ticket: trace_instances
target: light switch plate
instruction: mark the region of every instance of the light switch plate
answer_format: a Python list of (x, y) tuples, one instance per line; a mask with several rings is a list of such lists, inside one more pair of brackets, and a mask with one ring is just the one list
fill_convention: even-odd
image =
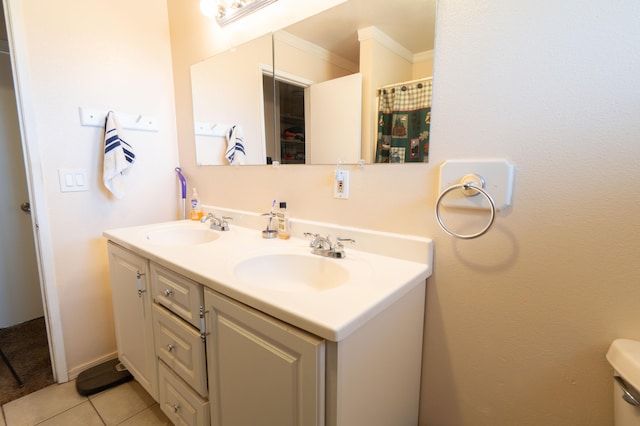
[[(512, 204), (515, 167), (504, 159), (461, 159), (459, 160), (447, 160), (440, 167), (439, 195), (443, 193), (449, 187), (462, 183), (461, 179), (467, 175), (474, 174), (483, 178), (485, 182), (484, 188), (494, 201), (497, 210), (505, 209)], [(490, 209), (490, 203), (480, 194), (473, 196), (465, 196), (462, 190), (453, 190), (442, 197), (441, 206), (474, 209)]]
[(58, 169), (59, 175), (60, 192), (71, 192), (88, 191), (88, 186), (85, 169)]

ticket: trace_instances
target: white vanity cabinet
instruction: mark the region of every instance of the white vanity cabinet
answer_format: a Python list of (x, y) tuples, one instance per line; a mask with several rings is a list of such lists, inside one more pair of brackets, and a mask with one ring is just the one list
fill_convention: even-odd
[(159, 403), (162, 410), (176, 425), (206, 426), (210, 424), (204, 332), (204, 321), (200, 321), (200, 313), (204, 308), (203, 286), (173, 271), (151, 261), (150, 267), (152, 295), (154, 300), (153, 309), (153, 319), (155, 338), (155, 350), (158, 358), (159, 384)]
[[(286, 242), (261, 239), (258, 229), (237, 227), (198, 248), (197, 256), (188, 250), (153, 242), (157, 232), (193, 237), (193, 232), (204, 233), (189, 220), (172, 223), (108, 231), (110, 266), (119, 357), (174, 424), (194, 426), (243, 426), (248, 425), (307, 426), (415, 426), (418, 422), (426, 283), (432, 258), (432, 241), (420, 238), (355, 231), (349, 234), (374, 252), (353, 251), (346, 260), (326, 260), (337, 268), (345, 268), (350, 278), (340, 286), (319, 289), (305, 284), (305, 275), (299, 278), (300, 288), (291, 290), (239, 277), (235, 272), (245, 259), (260, 258), (264, 253), (289, 260), (315, 255), (307, 252), (309, 243), (295, 237)], [(388, 246), (394, 247), (393, 257), (376, 253)]]
[(108, 245), (110, 275), (114, 313), (115, 328), (119, 359), (128, 369), (134, 377), (153, 398), (157, 400), (158, 396), (157, 365), (154, 346), (151, 306), (151, 295), (149, 291), (149, 270), (147, 260), (111, 242)]
[(317, 426), (324, 425), (325, 342), (321, 339), (210, 290), (205, 289), (205, 302), (207, 310), (207, 345), (212, 425), (218, 426), (239, 425)]

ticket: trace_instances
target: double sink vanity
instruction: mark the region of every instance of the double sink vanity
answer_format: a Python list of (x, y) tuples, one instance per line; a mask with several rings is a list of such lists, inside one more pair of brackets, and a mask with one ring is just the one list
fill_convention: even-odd
[[(208, 223), (181, 221), (106, 231), (119, 359), (138, 381), (150, 393), (175, 425), (415, 425), (418, 417), (426, 278), (431, 275), (432, 241), (425, 238), (379, 232), (292, 219), (292, 239), (262, 239), (265, 218), (250, 212), (214, 208), (215, 215), (229, 217), (229, 231), (211, 230)], [(329, 236), (353, 239), (355, 244), (346, 244), (342, 259), (312, 254), (312, 238)]]

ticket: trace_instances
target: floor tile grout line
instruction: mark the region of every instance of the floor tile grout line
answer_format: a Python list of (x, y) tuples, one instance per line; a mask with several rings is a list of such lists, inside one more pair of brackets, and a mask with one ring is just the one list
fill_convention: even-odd
[[(33, 424), (33, 426), (36, 426), (41, 424), (52, 419), (65, 413), (73, 409), (78, 407), (84, 403), (88, 401), (88, 398), (84, 398), (86, 399), (82, 401), (77, 404), (67, 408), (47, 418), (43, 419), (40, 420)], [(10, 425), (5, 425), (8, 426), (12, 426)]]
[(103, 425), (107, 425), (107, 423), (93, 403), (93, 400), (94, 399), (86, 397), (89, 402), (92, 408), (96, 413), (100, 419), (103, 424)]
[[(154, 404), (149, 405), (151, 406), (147, 406), (134, 413), (133, 413), (129, 416), (118, 421), (119, 422), (113, 425), (115, 426), (119, 425), (127, 421), (133, 417), (141, 413), (145, 410), (148, 409), (154, 405)], [(91, 405), (94, 410), (98, 415), (103, 423), (107, 425), (106, 421), (102, 416), (97, 408), (93, 403), (93, 399), (89, 398), (88, 399)]]

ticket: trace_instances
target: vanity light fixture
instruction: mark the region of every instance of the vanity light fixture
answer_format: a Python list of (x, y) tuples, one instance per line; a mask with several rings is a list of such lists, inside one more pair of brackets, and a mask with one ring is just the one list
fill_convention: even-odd
[(217, 21), (220, 26), (224, 26), (244, 16), (254, 12), (278, 0), (200, 0), (200, 9), (205, 16), (216, 16)]

